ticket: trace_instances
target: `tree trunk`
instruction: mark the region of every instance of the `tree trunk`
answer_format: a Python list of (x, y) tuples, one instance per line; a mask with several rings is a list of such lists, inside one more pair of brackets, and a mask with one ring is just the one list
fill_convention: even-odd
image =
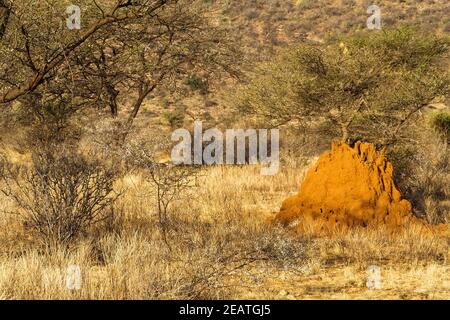
[(347, 143), (347, 142), (349, 138), (349, 133), (348, 128), (349, 124), (341, 124), (341, 135), (342, 133), (341, 140), (342, 142)]
[(107, 89), (109, 97), (109, 104), (112, 117), (115, 118), (118, 116), (117, 95), (118, 97), (119, 91), (115, 90), (115, 88), (111, 85), (107, 85)]
[(139, 94), (137, 100), (134, 102), (131, 113), (128, 117), (122, 130), (123, 131), (118, 134), (120, 135), (118, 140), (120, 144), (123, 144), (131, 129), (135, 118), (136, 118), (142, 105), (142, 104), (147, 96), (156, 88), (156, 84), (149, 87), (147, 84), (143, 84), (142, 88), (139, 90)]

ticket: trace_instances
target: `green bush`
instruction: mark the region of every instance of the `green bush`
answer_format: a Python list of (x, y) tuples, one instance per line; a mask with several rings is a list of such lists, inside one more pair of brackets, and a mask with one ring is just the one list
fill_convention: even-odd
[(196, 75), (193, 75), (189, 76), (186, 82), (189, 87), (191, 87), (192, 90), (201, 92), (200, 93), (200, 94), (205, 95), (209, 92), (209, 85), (207, 79), (205, 79)]
[(450, 138), (450, 113), (446, 112), (441, 112), (434, 115), (433, 116), (431, 121), (432, 125), (433, 128), (440, 134), (447, 138)]
[(176, 110), (174, 111), (169, 111), (165, 112), (162, 114), (163, 118), (167, 121), (172, 128), (182, 127), (184, 121), (185, 115), (183, 110)]

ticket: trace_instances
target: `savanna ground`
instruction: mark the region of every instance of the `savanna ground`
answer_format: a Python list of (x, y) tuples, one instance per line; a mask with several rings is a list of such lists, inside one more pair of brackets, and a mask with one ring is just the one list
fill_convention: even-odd
[[(424, 37), (406, 30), (388, 33), (383, 40), (383, 32), (366, 32), (364, 38), (349, 38), (337, 43), (334, 38), (366, 31), (368, 0), (225, 1), (221, 0), (170, 0), (164, 1), (78, 0), (83, 12), (82, 30), (68, 30), (64, 20), (68, 1), (0, 1), (0, 299), (450, 299), (450, 239), (440, 235), (425, 234), (411, 227), (396, 235), (382, 229), (358, 229), (326, 236), (295, 234), (271, 222), (285, 198), (297, 192), (306, 170), (335, 139), (362, 140), (391, 148), (389, 155), (397, 174), (395, 179), (404, 197), (413, 203), (415, 214), (434, 224), (450, 222), (450, 184), (449, 43), (448, 0), (377, 1), (382, 8), (384, 30), (411, 25), (428, 34)], [(145, 142), (152, 148), (161, 143), (165, 152), (171, 132), (177, 128), (191, 128), (194, 120), (202, 120), (205, 128), (267, 128), (281, 125), (281, 170), (274, 176), (261, 176), (258, 165), (205, 166), (165, 181), (166, 163), (132, 150), (130, 163), (110, 150), (134, 141)], [(68, 287), (68, 269), (75, 264), (82, 271), (79, 291)], [(381, 289), (368, 289), (369, 266), (381, 267)], [(175, 192), (168, 202), (162, 201), (156, 184)], [(433, 112), (441, 137), (430, 125)], [(330, 75), (326, 74), (317, 62), (323, 62)]]
[[(284, 165), (277, 176), (260, 176), (258, 168), (253, 166), (208, 168), (203, 171), (196, 187), (173, 207), (168, 228), (167, 243), (163, 239), (157, 221), (150, 190), (140, 175), (129, 175), (115, 185), (125, 192), (116, 205), (117, 217), (108, 223), (97, 236), (86, 239), (71, 249), (61, 249), (47, 253), (39, 250), (12, 214), (3, 213), (1, 232), (0, 288), (1, 298), (8, 299), (171, 299), (178, 298), (287, 299), (448, 299), (450, 295), (449, 240), (436, 236), (426, 236), (410, 230), (400, 235), (390, 235), (382, 230), (360, 230), (324, 238), (304, 237), (289, 234), (284, 230), (274, 227), (267, 222), (278, 211), (281, 201), (288, 195), (296, 191), (303, 174), (297, 165)], [(79, 265), (82, 272), (82, 285), (80, 290), (68, 290), (66, 286), (67, 269), (69, 265)], [(382, 289), (367, 289), (368, 265), (379, 265), (382, 269)], [(12, 210), (11, 204), (4, 200), (1, 207), (6, 213)]]

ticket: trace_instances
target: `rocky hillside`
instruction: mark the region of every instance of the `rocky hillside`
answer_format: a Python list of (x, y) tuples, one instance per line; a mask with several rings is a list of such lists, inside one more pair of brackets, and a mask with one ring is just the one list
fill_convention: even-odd
[(450, 2), (443, 0), (381, 0), (375, 1), (365, 0), (248, 0), (246, 1), (229, 1), (223, 5), (223, 13), (227, 15), (234, 25), (238, 25), (242, 36), (250, 46), (262, 46), (279, 45), (295, 41), (302, 38), (319, 39), (324, 36), (331, 34), (351, 33), (366, 28), (366, 22), (370, 14), (366, 12), (369, 5), (376, 4), (381, 8), (382, 28), (413, 25), (424, 31), (431, 31), (441, 33), (450, 33)]

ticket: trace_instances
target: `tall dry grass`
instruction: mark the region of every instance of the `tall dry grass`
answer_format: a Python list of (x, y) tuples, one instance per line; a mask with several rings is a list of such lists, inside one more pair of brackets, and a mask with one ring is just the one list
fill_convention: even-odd
[[(440, 270), (448, 266), (448, 242), (444, 237), (420, 235), (412, 230), (397, 236), (389, 235), (380, 230), (356, 230), (346, 234), (337, 234), (330, 238), (315, 238), (291, 234), (268, 223), (288, 195), (296, 192), (304, 170), (295, 169), (295, 165), (285, 165), (276, 176), (261, 176), (255, 166), (211, 167), (204, 170), (197, 187), (173, 204), (170, 209), (167, 232), (168, 248), (161, 234), (156, 215), (156, 205), (150, 184), (142, 174), (129, 175), (117, 182), (115, 187), (125, 192), (115, 205), (116, 217), (105, 226), (99, 228), (70, 248), (56, 248), (50, 252), (40, 249), (14, 214), (13, 203), (2, 201), (3, 216), (0, 237), (1, 249), (0, 260), (0, 298), (7, 299), (198, 299), (261, 297), (273, 298), (267, 290), (280, 291), (285, 284), (267, 282), (268, 276), (278, 280), (277, 271), (289, 279), (299, 279), (298, 288), (302, 287), (302, 281), (317, 276), (324, 277), (331, 269), (351, 266), (354, 273), (363, 272), (369, 264), (390, 265), (408, 265), (411, 271), (424, 265), (433, 265)], [(78, 264), (82, 273), (81, 290), (69, 290), (66, 286), (67, 267)], [(445, 273), (438, 272), (435, 280), (445, 284)], [(354, 283), (356, 289), (363, 289), (360, 283)], [(305, 291), (298, 298), (307, 296), (309, 291)], [(327, 298), (329, 293), (323, 292), (321, 297)]]

